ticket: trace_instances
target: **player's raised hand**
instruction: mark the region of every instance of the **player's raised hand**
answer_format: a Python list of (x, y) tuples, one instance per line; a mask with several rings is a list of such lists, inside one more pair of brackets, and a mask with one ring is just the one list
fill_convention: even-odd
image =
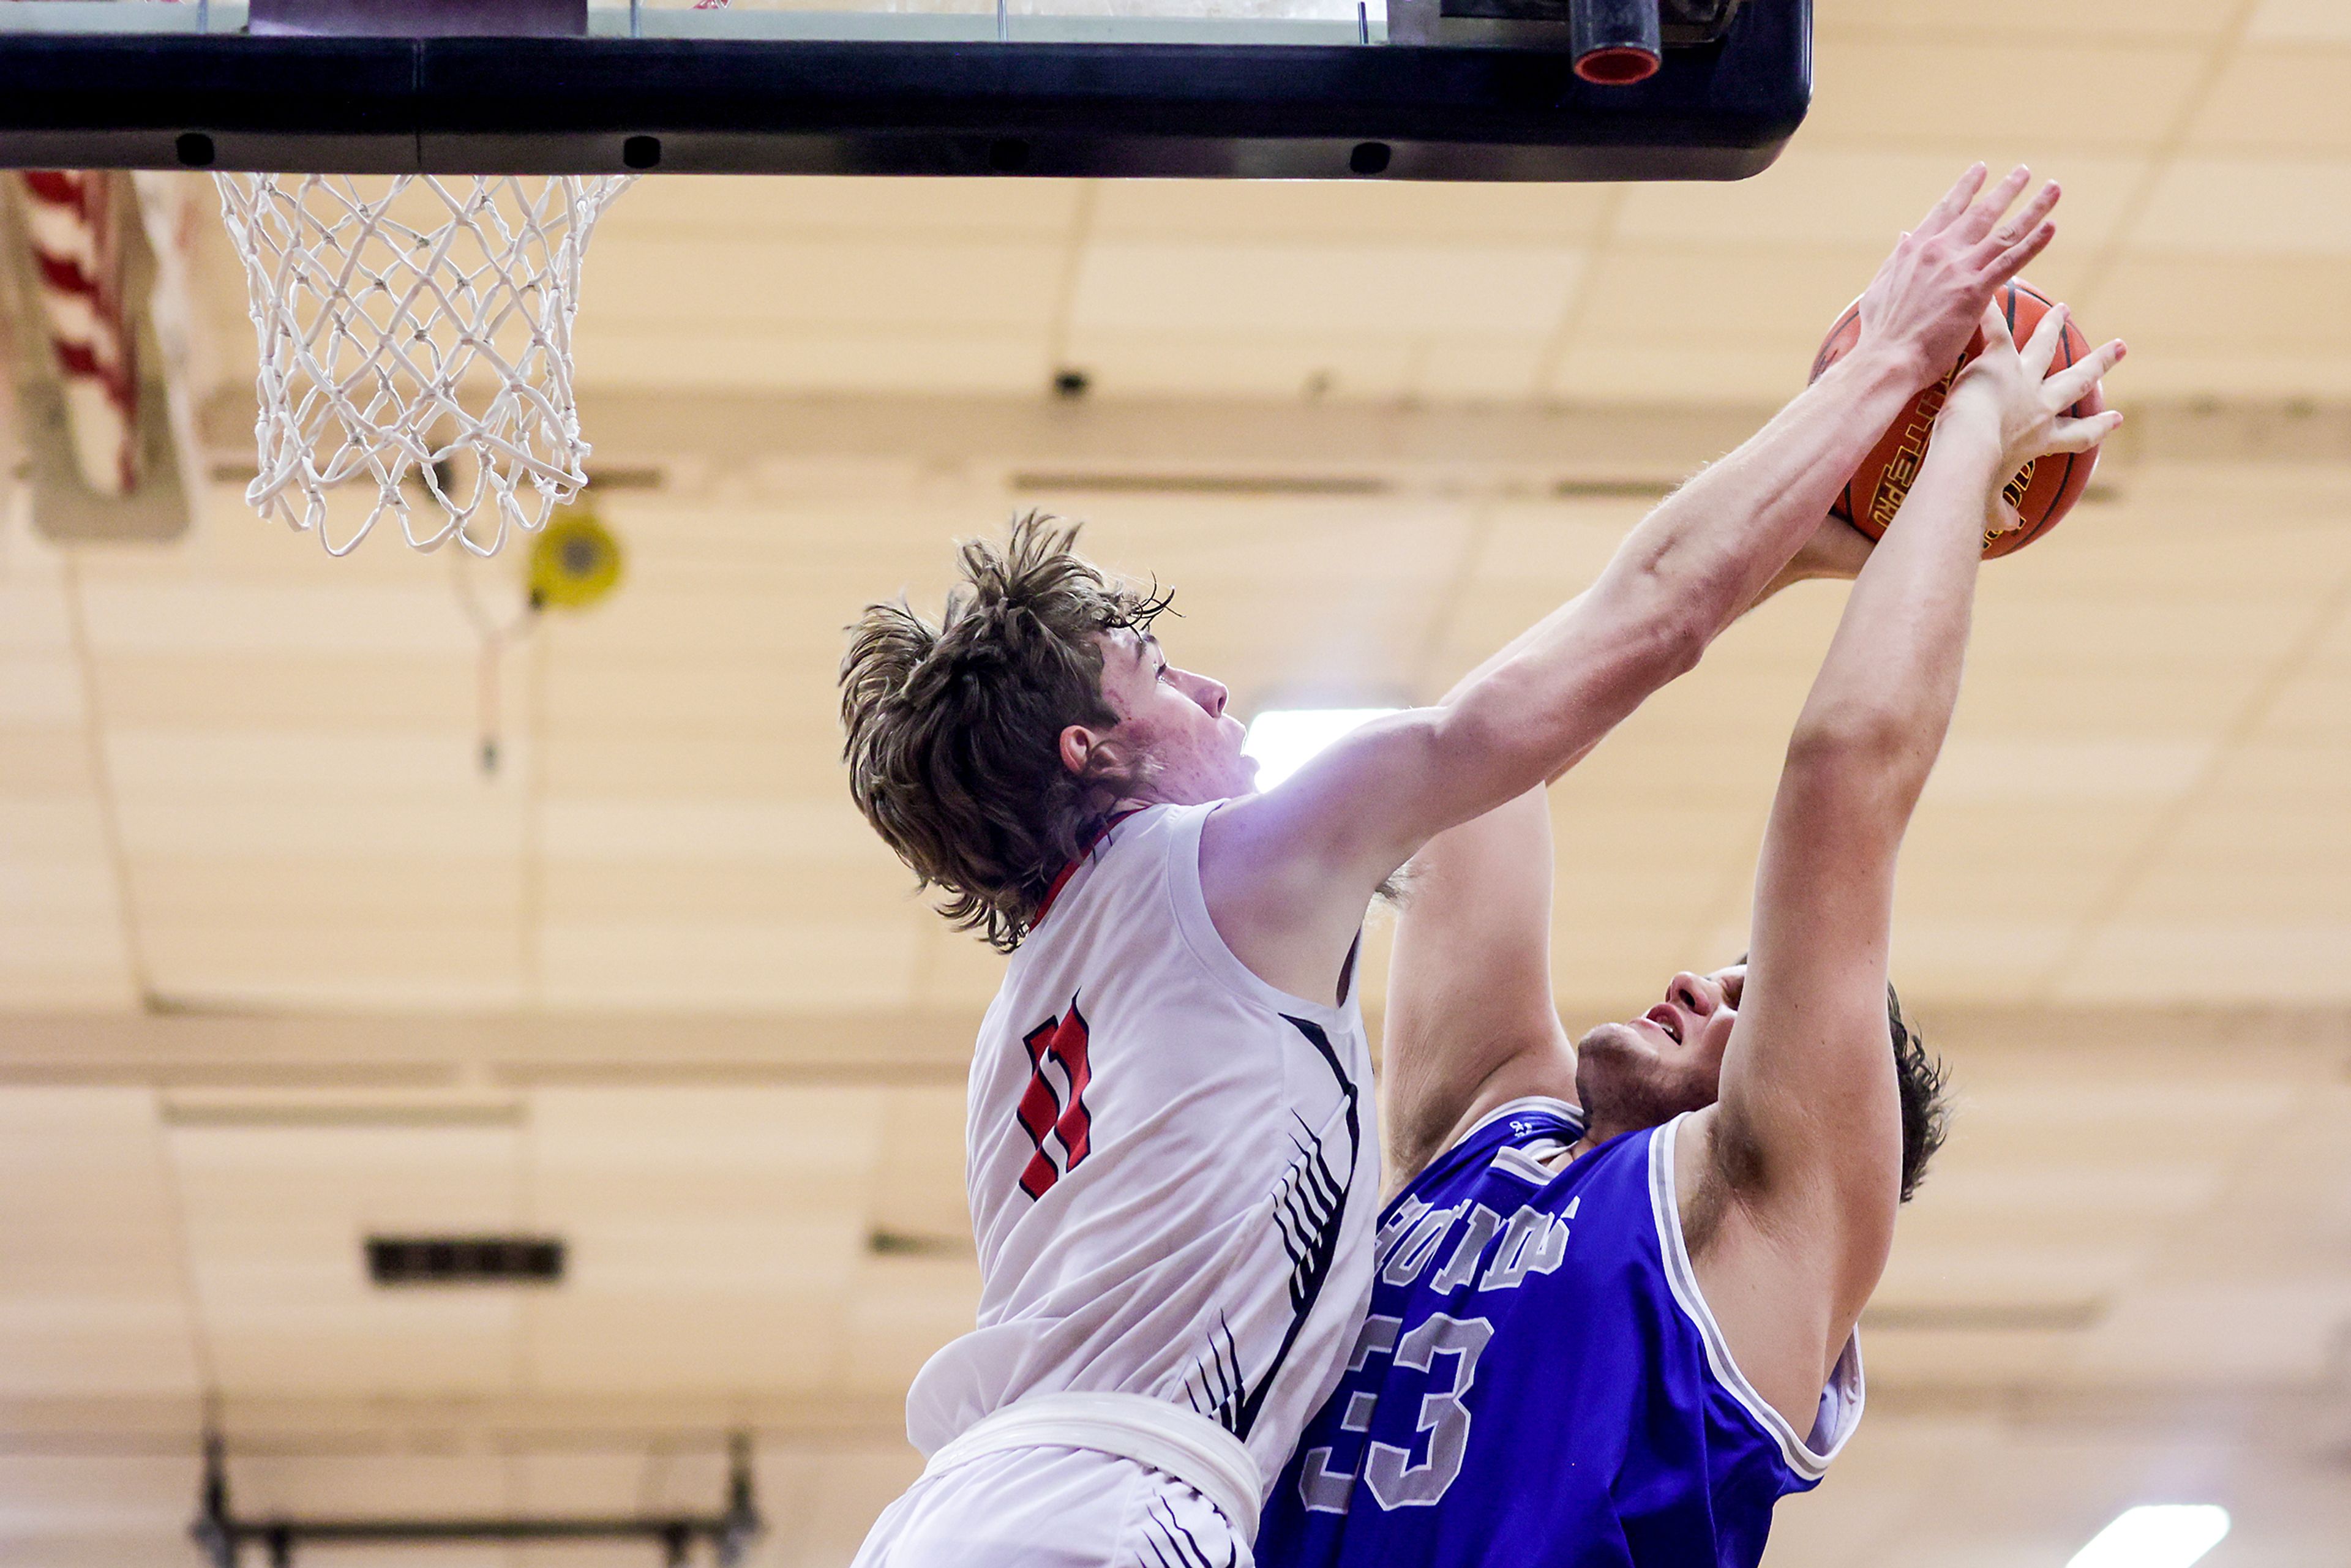
[[(2128, 352), (2122, 340), (2113, 340), (2068, 366), (2052, 369), (2071, 314), (2062, 303), (2045, 312), (2032, 335), (2021, 348), (2014, 342), (2001, 308), (1988, 304), (1979, 321), (1986, 347), (1957, 377), (1937, 423), (1973, 423), (2000, 444), (1998, 473), (2004, 481), (2026, 464), (2048, 454), (2085, 452), (2100, 443), (2124, 422), (2120, 411), (2104, 409), (2078, 418), (2069, 413)], [(1995, 491), (1991, 502), (1995, 533), (2017, 527), (2015, 512)]]
[(1860, 300), (1858, 349), (1874, 347), (1900, 357), (1921, 386), (1940, 375), (1958, 359), (1994, 293), (2046, 247), (2056, 229), (2049, 215), (2063, 193), (2053, 182), (2044, 184), (2023, 207), (2003, 221), (2003, 215), (2032, 180), (2022, 165), (1985, 191), (1986, 170), (1980, 163), (1970, 168), (1914, 230), (1903, 235)]
[(2002, 311), (1988, 305), (1979, 321), (1986, 347), (1959, 373), (1946, 402), (1940, 420), (1981, 420), (1986, 432), (1997, 434), (2004, 469), (2009, 471), (2048, 453), (2083, 453), (2096, 445), (2122, 423), (2122, 413), (2109, 409), (2075, 418), (2068, 413), (2128, 351), (2122, 340), (2113, 340), (2068, 366), (2052, 369), (2071, 313), (2062, 303), (2047, 311), (2024, 346), (2014, 343)]

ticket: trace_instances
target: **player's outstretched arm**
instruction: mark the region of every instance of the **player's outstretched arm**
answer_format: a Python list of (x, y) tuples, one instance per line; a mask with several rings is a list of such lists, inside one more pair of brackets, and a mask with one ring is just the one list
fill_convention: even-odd
[(1863, 298), (1857, 347), (1742, 446), (1691, 480), (1632, 531), (1592, 589), (1532, 627), (1433, 707), (1411, 710), (1365, 727), (1277, 789), (1217, 813), (1204, 837), (1202, 871), (1211, 910), (1228, 946), (1266, 980), (1310, 998), (1328, 996), (1368, 894), (1434, 836), (1562, 773), (1656, 688), (1693, 665), (1708, 641), (1758, 597), (1821, 524), (1835, 491), (1915, 391), (1958, 357), (1991, 295), (2049, 243), (2057, 189), (2048, 185), (2005, 224), (2001, 217), (2030, 180), (2021, 168), (1983, 195), (1981, 168), (1971, 169), (1892, 253)]
[[(1555, 861), (1548, 791), (1537, 789), (1437, 836), (1408, 863), (1389, 972), (1381, 1102), (1390, 1190), (1400, 1188), (1469, 1125), (1502, 1104), (1534, 1093), (1574, 1100), (1576, 1051), (1559, 1017), (1552, 985), (1550, 940)], [(1763, 591), (1764, 598), (1794, 582), (1817, 578), (1854, 579), (1867, 559), (1872, 542), (1848, 525), (1830, 518)]]
[[(1554, 859), (1549, 791), (1539, 788), (1435, 837), (1408, 863), (1389, 971), (1381, 1101), (1390, 1191), (1402, 1187), (1468, 1127), (1499, 1105), (1533, 1093), (1574, 1100), (1576, 1050), (1560, 1018), (1552, 987), (1551, 936)], [(1849, 526), (1830, 518), (1763, 591), (1764, 598), (1798, 580), (1855, 577), (1868, 556), (1871, 542)]]
[(1959, 691), (1988, 499), (2022, 463), (2045, 452), (2088, 450), (2121, 422), (2115, 413), (2076, 421), (2063, 415), (2122, 355), (2112, 342), (2069, 369), (2048, 373), (2066, 316), (2053, 309), (2020, 355), (1997, 308), (1985, 311), (1986, 351), (1954, 383), (1911, 496), (1862, 570), (1791, 740), (1761, 852), (1750, 956), (1716, 1105), (1700, 1113), (1677, 1152), (1684, 1211), (1702, 1284), (1748, 1376), (1802, 1430), (1825, 1376), (1885, 1266), (1900, 1191), (1900, 1103), (1885, 1005), (1890, 920), (1898, 845), (1944, 739)]

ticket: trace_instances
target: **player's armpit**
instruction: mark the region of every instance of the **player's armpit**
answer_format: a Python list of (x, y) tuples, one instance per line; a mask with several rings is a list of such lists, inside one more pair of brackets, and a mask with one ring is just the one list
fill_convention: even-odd
[[(1856, 1007), (1823, 1027), (1823, 1049), (1851, 1063), (1852, 1092), (1824, 1094), (1817, 1104), (1796, 1097), (1729, 1093), (1700, 1114), (1709, 1122), (1702, 1189), (1718, 1197), (1714, 1214), (1686, 1215), (1687, 1221), (1768, 1236), (1781, 1253), (1805, 1261), (1807, 1291), (1819, 1292), (1838, 1328), (1833, 1338), (1838, 1344), (1874, 1291), (1890, 1254), (1901, 1184), (1901, 1134), (1892, 1047), (1880, 986), (1875, 1007)], [(1880, 1116), (1876, 1102), (1892, 1103), (1892, 1114)]]
[(1330, 747), (1273, 790), (1235, 800), (1218, 809), (1204, 826), (1200, 847), (1202, 888), (1211, 919), (1228, 949), (1260, 979), (1293, 995), (1325, 1003), (1336, 1000), (1340, 972), (1374, 894), (1419, 844), (1404, 839), (1398, 824), (1417, 815), (1416, 802), (1436, 787), (1435, 709), (1413, 709), (1375, 721)]
[(1574, 1056), (1553, 1004), (1549, 960), (1553, 858), (1548, 796), (1538, 788), (1433, 840), (1407, 867), (1389, 977), (1382, 1101), (1391, 1188), (1405, 1184), (1468, 1123), (1506, 1100), (1534, 1092), (1573, 1101)]
[(1818, 1413), (1820, 1397), (1860, 1311), (1835, 1277), (1841, 1247), (1823, 1226), (1792, 1221), (1784, 1206), (1756, 1207), (1742, 1199), (1723, 1173), (1742, 1157), (1728, 1145), (1719, 1105), (1699, 1111), (1681, 1124), (1674, 1150), (1676, 1194), (1683, 1238), (1703, 1298), (1741, 1375), (1798, 1433), (1809, 1430)]

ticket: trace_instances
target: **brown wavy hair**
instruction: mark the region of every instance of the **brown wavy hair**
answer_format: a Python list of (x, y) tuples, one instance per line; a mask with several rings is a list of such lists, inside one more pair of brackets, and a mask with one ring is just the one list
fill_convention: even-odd
[(1952, 1112), (1947, 1070), (1941, 1059), (1929, 1055), (1916, 1030), (1906, 1019), (1896, 990), (1887, 984), (1887, 1013), (1897, 1072), (1903, 1145), (1899, 1201), (1908, 1203), (1924, 1179), (1928, 1165), (1947, 1141)]
[(861, 811), (924, 884), (946, 891), (939, 910), (959, 929), (978, 929), (998, 951), (1012, 952), (1029, 930), (1056, 873), (1081, 854), (1113, 802), (1138, 782), (1107, 754), (1083, 778), (1063, 766), (1059, 737), (1071, 724), (1108, 729), (1119, 722), (1102, 696), (1101, 633), (1123, 628), (1144, 634), (1170, 599), (1114, 579), (1074, 552), (1078, 526), (1033, 511), (1016, 519), (1006, 542), (967, 541), (958, 554), (962, 583), (949, 592), (938, 623), (927, 622), (903, 600), (870, 604), (852, 627), (839, 678), (850, 785)]

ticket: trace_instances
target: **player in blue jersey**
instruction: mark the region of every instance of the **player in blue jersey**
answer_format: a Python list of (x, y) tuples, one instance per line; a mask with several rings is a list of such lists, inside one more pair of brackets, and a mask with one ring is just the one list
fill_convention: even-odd
[(1854, 1328), (1886, 1265), (1896, 1216), (1941, 1136), (1939, 1082), (1894, 1004), (1886, 961), (1896, 850), (1952, 716), (1987, 510), (1998, 524), (2001, 483), (2041, 453), (2087, 450), (2120, 422), (2064, 414), (2123, 353), (2119, 342), (2051, 375), (2063, 315), (2054, 310), (2020, 354), (1996, 310), (1983, 323), (1991, 347), (1957, 378), (1908, 501), (1865, 564), (1791, 741), (1761, 853), (1750, 957), (1712, 974), (1677, 974), (1648, 1013), (1568, 1041), (1550, 994), (1550, 819), (1541, 790), (1435, 840), (1417, 860), (1400, 920), (1388, 1014), (1386, 1133), (1399, 1192), (1383, 1216), (1370, 1314), (1339, 1386), (1311, 1424), (1267, 1508), (1256, 1552), (1262, 1568), (1753, 1568), (1779, 1497), (1813, 1487), (1859, 1417), (1864, 1386)]

